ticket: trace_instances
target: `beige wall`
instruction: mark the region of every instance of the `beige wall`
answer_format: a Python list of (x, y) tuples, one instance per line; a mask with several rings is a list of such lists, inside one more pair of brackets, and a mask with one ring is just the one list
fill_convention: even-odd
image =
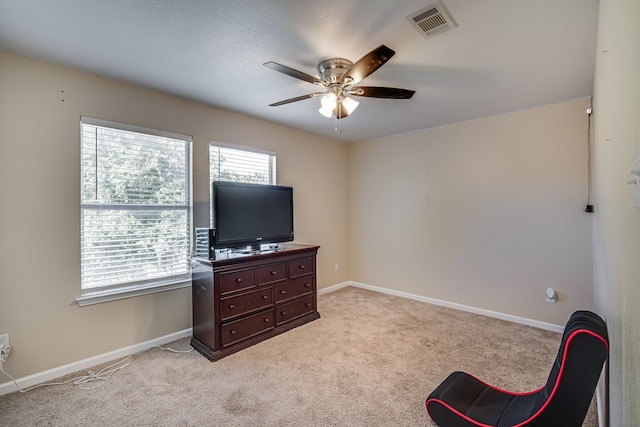
[(74, 302), (80, 291), (80, 239), (79, 208), (80, 160), (79, 121), (82, 115), (192, 135), (194, 139), (194, 187), (195, 225), (208, 226), (208, 144), (211, 139), (228, 143), (254, 146), (275, 151), (278, 156), (278, 183), (294, 186), (296, 241), (321, 245), (318, 260), (318, 283), (320, 288), (347, 281), (347, 268), (334, 272), (334, 263), (347, 264), (348, 147), (341, 143), (174, 97), (20, 57), (6, 52), (0, 53), (0, 333), (10, 333), (12, 352), (3, 368), (18, 378), (183, 330), (191, 327), (191, 296), (188, 288), (79, 308)]
[(609, 368), (610, 382), (610, 426), (640, 425), (640, 310), (637, 306), (640, 302), (640, 209), (633, 207), (633, 187), (624, 184), (633, 176), (628, 173), (633, 167), (633, 155), (640, 142), (640, 3), (636, 0), (600, 0), (594, 95), (595, 207), (594, 236), (594, 264), (595, 304), (598, 311), (604, 314), (608, 323), (611, 344)]
[[(573, 310), (592, 307), (592, 216), (584, 212), (587, 198), (587, 98), (568, 102), (356, 144), (350, 147), (350, 279), (367, 284), (563, 326)], [(555, 287), (560, 297), (557, 305), (545, 302), (545, 289)]]

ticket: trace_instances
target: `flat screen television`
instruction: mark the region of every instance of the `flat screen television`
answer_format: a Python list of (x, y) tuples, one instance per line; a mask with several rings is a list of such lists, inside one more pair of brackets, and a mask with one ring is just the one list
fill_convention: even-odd
[(213, 181), (212, 186), (212, 211), (213, 219), (212, 223), (215, 230), (214, 247), (218, 249), (246, 247), (251, 246), (252, 250), (260, 250), (261, 245), (293, 241), (294, 237), (293, 216), (293, 187), (282, 186), (253, 184), (219, 181)]

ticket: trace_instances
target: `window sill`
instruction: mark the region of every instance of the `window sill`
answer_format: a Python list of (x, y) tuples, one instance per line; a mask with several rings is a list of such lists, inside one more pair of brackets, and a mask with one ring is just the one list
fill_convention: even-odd
[(76, 302), (80, 307), (133, 297), (183, 288), (191, 286), (191, 280), (179, 280), (181, 281), (150, 284), (146, 286), (126, 286), (115, 289), (88, 291), (84, 292), (82, 296), (76, 298)]

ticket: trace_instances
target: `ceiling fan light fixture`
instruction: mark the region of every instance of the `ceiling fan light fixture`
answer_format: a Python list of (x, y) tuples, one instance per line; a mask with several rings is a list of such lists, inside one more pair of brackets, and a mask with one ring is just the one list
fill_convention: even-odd
[(356, 108), (359, 104), (360, 103), (356, 101), (349, 97), (344, 97), (342, 101), (342, 104), (346, 110), (348, 114), (351, 114)]
[(331, 117), (333, 113), (333, 109), (328, 108), (324, 107), (322, 107), (317, 111), (321, 112), (319, 113), (325, 117), (330, 118), (332, 118)]
[(337, 102), (337, 97), (335, 93), (331, 92), (321, 98), (321, 107), (318, 111), (324, 116), (328, 118), (331, 118), (333, 111), (336, 106)]

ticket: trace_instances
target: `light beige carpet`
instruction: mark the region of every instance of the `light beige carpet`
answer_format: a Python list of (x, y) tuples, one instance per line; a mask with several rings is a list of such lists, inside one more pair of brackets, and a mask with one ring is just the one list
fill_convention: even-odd
[[(348, 287), (319, 297), (320, 319), (218, 361), (210, 362), (198, 353), (177, 354), (155, 349), (133, 357), (131, 365), (117, 372), (102, 386), (88, 391), (71, 385), (40, 388), (25, 394), (14, 393), (0, 397), (0, 426), (233, 426), (433, 426), (424, 408), (425, 397), (453, 370), (465, 370), (499, 387), (515, 391), (526, 391), (543, 386), (556, 354), (561, 336), (556, 333), (356, 288)], [(584, 426), (597, 426), (597, 416), (592, 406)], [(187, 348), (188, 340), (184, 339), (168, 345), (177, 349)]]

